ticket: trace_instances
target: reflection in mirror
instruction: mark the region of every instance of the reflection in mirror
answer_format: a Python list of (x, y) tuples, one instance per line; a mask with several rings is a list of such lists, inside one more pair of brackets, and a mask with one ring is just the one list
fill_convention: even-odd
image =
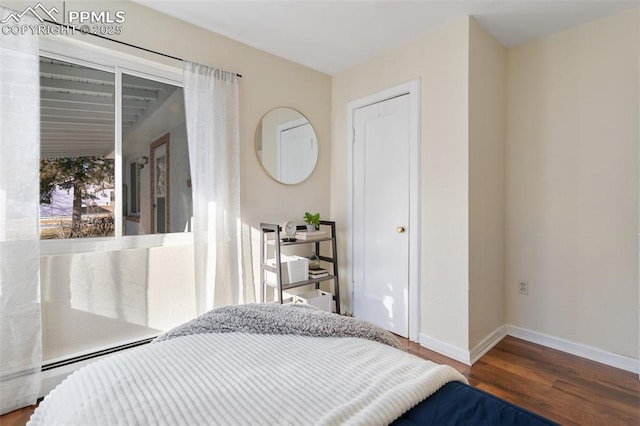
[(315, 167), (318, 156), (318, 147), (316, 134), (311, 124), (301, 113), (293, 109), (281, 107), (273, 109), (263, 116), (256, 129), (255, 142), (256, 153), (259, 161), (267, 173), (278, 182), (286, 184), (297, 184), (309, 177)]
[(192, 201), (183, 91), (180, 87), (140, 77), (122, 74), (123, 98), (122, 121), (123, 147), (123, 209), (124, 220), (123, 230), (125, 235), (136, 235), (191, 231)]

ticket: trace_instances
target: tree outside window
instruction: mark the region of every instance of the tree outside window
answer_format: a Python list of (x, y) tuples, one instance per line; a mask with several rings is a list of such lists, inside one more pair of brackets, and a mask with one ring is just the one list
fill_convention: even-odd
[[(74, 238), (114, 236), (114, 225), (113, 206), (111, 202), (111, 194), (114, 183), (114, 162), (108, 159), (96, 157), (74, 157), (72, 158), (61, 158), (41, 159), (40, 170), (40, 196), (41, 206), (50, 206), (56, 215), (51, 226), (44, 227), (41, 235), (42, 239), (57, 238)], [(64, 198), (64, 191), (72, 196), (70, 209), (62, 203), (55, 208), (54, 203)], [(69, 211), (71, 216), (69, 221)]]

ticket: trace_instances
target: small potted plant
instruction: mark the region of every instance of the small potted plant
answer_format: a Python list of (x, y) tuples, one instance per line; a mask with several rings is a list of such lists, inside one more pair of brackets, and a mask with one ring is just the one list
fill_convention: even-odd
[(310, 212), (305, 212), (303, 219), (304, 221), (307, 225), (307, 230), (310, 231), (318, 230), (319, 229), (320, 221), (320, 213), (311, 214)]

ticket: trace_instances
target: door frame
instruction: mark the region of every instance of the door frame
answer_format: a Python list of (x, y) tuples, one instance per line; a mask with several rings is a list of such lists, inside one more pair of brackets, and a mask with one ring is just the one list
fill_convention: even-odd
[(355, 110), (399, 96), (408, 95), (410, 100), (409, 183), (409, 262), (408, 327), (408, 335), (410, 340), (415, 342), (419, 341), (420, 325), (420, 270), (421, 256), (420, 244), (421, 238), (420, 213), (420, 78), (397, 85), (365, 97), (349, 102), (347, 106), (347, 226), (348, 233), (347, 244), (347, 275), (351, 288), (351, 302), (353, 307), (354, 287), (354, 276), (353, 263), (354, 255), (353, 232), (354, 213), (353, 202), (353, 151), (355, 130), (354, 123)]
[(156, 234), (155, 228), (156, 228), (155, 184), (155, 150), (160, 146), (165, 145), (165, 163), (166, 167), (165, 174), (165, 230), (165, 234), (170, 232), (170, 149), (170, 133), (167, 133), (159, 138), (149, 145), (150, 171), (150, 234)]

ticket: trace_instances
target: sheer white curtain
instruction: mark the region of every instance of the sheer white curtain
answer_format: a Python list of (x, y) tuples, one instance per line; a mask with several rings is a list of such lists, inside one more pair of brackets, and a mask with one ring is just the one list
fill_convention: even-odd
[(243, 268), (245, 252), (243, 245), (240, 200), (239, 90), (237, 74), (185, 61), (184, 66), (184, 86), (186, 117), (193, 197), (194, 219), (193, 229), (194, 239), (196, 292), (198, 314), (219, 306), (251, 302), (255, 300), (253, 285), (246, 275), (249, 268)]
[[(41, 350), (41, 322), (39, 272), (39, 77), (38, 38), (28, 32), (23, 35), (0, 35), (0, 414), (35, 403), (40, 386)], [(24, 16), (21, 20), (20, 25), (38, 25), (37, 21)], [(4, 19), (11, 11), (0, 7), (0, 19)]]

